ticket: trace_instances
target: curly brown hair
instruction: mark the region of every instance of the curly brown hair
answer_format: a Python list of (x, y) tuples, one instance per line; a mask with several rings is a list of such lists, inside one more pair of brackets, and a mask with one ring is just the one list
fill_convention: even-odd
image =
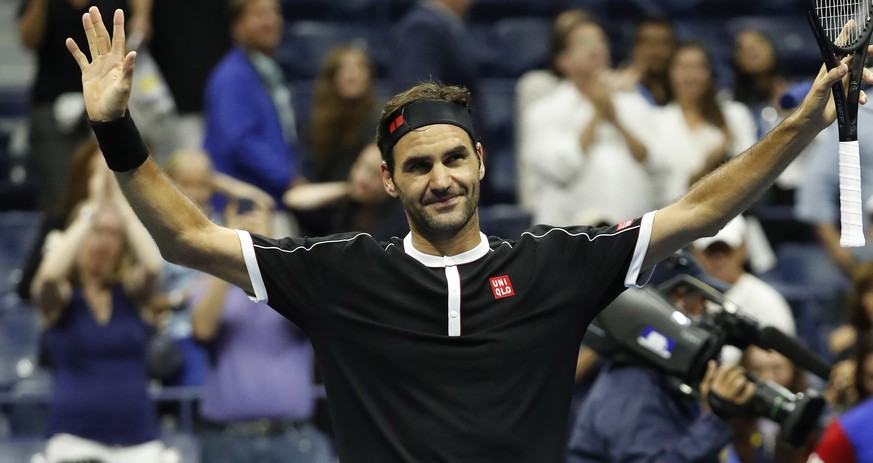
[[(415, 101), (429, 99), (442, 100), (460, 105), (472, 113), (473, 109), (471, 92), (464, 86), (446, 85), (434, 82), (421, 82), (411, 88), (392, 97), (384, 106), (379, 121), (379, 127), (383, 126), (394, 112), (400, 108)], [(386, 163), (389, 171), (393, 173), (394, 168), (393, 149), (387, 153), (381, 152), (382, 158)], [(381, 147), (381, 139), (377, 129), (376, 144)], [(475, 144), (474, 140), (470, 141)]]

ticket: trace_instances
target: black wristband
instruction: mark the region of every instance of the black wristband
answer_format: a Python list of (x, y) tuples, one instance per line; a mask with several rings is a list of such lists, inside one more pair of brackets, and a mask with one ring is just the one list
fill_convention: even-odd
[(110, 169), (116, 172), (124, 172), (132, 170), (143, 164), (149, 156), (148, 150), (138, 130), (128, 112), (121, 118), (104, 122), (89, 121), (107, 164)]

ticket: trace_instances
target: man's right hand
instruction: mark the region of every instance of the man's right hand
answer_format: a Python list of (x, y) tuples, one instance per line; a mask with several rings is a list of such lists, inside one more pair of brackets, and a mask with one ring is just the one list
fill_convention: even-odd
[(92, 59), (91, 63), (72, 38), (66, 38), (66, 46), (78, 64), (82, 72), (83, 93), (88, 117), (93, 121), (108, 121), (123, 117), (126, 111), (131, 88), (136, 52), (125, 53), (124, 13), (120, 9), (115, 11), (113, 22), (113, 35), (111, 39), (97, 7), (92, 6), (87, 13), (83, 15), (83, 23)]
[(707, 411), (712, 412), (709, 402), (709, 394), (713, 393), (725, 400), (739, 406), (746, 405), (755, 393), (755, 384), (746, 377), (744, 369), (737, 365), (726, 366), (722, 365), (717, 365), (716, 362), (711, 360), (704, 378), (700, 385), (701, 397), (703, 401), (704, 407)]

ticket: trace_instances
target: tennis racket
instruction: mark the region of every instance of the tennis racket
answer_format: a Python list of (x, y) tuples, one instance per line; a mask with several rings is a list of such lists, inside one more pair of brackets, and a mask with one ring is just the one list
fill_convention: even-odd
[(853, 55), (849, 71), (849, 87), (845, 94), (842, 82), (836, 83), (832, 89), (839, 132), (839, 161), (841, 232), (840, 245), (855, 247), (865, 245), (862, 215), (862, 201), (860, 181), (860, 162), (857, 132), (857, 120), (860, 89), (867, 49), (873, 27), (873, 0), (808, 0), (808, 19), (826, 66), (829, 70), (837, 66), (842, 57)]

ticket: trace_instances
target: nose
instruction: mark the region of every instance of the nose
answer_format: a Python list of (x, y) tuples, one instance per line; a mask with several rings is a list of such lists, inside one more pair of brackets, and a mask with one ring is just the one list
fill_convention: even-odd
[(434, 190), (439, 191), (444, 191), (451, 187), (453, 180), (450, 170), (442, 164), (436, 164), (431, 171), (430, 187)]

